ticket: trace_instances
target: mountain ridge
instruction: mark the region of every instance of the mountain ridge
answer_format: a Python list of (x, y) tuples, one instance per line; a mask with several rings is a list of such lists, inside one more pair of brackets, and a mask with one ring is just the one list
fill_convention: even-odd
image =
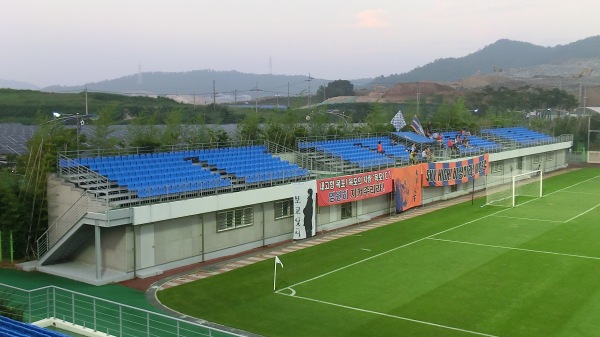
[[(261, 74), (243, 73), (235, 70), (221, 71), (204, 69), (181, 72), (146, 72), (139, 74), (132, 74), (113, 79), (74, 86), (54, 86), (46, 87), (40, 90), (55, 92), (68, 92), (88, 90), (93, 91), (123, 93), (139, 95), (183, 95), (211, 97), (222, 94), (233, 96), (239, 95), (253, 97), (300, 95), (314, 94), (321, 85), (325, 85), (335, 79), (322, 79), (310, 77), (306, 75)], [(388, 87), (397, 83), (424, 82), (450, 83), (460, 81), (474, 75), (501, 72), (509, 70), (537, 67), (546, 64), (554, 64), (573, 59), (600, 58), (600, 35), (582, 39), (568, 44), (551, 47), (539, 46), (528, 42), (500, 39), (474, 52), (461, 57), (442, 58), (400, 74), (350, 80), (356, 88), (369, 89), (382, 85)], [(34, 85), (23, 82), (0, 80), (0, 87), (7, 87), (17, 89), (40, 89)], [(598, 76), (597, 69), (593, 75)]]

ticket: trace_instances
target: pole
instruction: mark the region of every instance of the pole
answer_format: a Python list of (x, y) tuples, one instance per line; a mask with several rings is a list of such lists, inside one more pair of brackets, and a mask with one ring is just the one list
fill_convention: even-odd
[(473, 178), (472, 183), (472, 206), (474, 203), (474, 195), (475, 191), (474, 188), (475, 182), (475, 178)]
[(588, 116), (588, 129), (587, 140), (586, 157), (586, 162), (589, 162), (590, 141), (590, 137), (591, 121), (591, 116), (592, 115)]
[(88, 90), (87, 89), (87, 84), (85, 87), (85, 114), (87, 117), (88, 113), (88, 98), (87, 94)]
[(274, 268), (274, 273), (273, 288), (274, 292), (276, 289), (276, 283), (277, 267), (277, 263), (275, 259)]
[(14, 261), (14, 254), (13, 237), (13, 233), (11, 229), (9, 236), (9, 240), (10, 256), (10, 262), (13, 263)]

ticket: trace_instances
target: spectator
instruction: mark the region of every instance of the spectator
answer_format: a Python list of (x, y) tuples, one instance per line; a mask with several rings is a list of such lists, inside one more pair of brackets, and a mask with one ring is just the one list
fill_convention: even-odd
[(417, 163), (418, 150), (417, 152), (416, 148), (414, 151), (411, 151), (409, 156), (410, 164), (413, 165)]
[(380, 140), (377, 145), (377, 152), (381, 154), (383, 154), (386, 152), (383, 150), (383, 146)]

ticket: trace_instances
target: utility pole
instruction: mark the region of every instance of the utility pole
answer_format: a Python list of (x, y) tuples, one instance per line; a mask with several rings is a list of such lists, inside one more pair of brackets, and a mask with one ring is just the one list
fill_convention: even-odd
[(417, 94), (417, 115), (419, 114), (420, 108), (420, 83), (418, 83)]
[(287, 87), (287, 104), (289, 110), (290, 107), (290, 84), (288, 80)]
[(310, 72), (308, 78), (306, 81), (308, 81), (308, 106), (310, 109), (311, 101), (311, 82), (314, 78), (311, 77)]
[(255, 86), (251, 91), (257, 92), (255, 94), (255, 112), (258, 113), (258, 91), (260, 91), (257, 84), (257, 82)]
[(85, 86), (85, 114), (87, 117), (88, 113), (88, 100), (87, 91), (88, 93), (87, 87), (87, 83)]
[(213, 80), (213, 111), (217, 110), (216, 109), (215, 106), (216, 108), (216, 93), (215, 84), (215, 80)]

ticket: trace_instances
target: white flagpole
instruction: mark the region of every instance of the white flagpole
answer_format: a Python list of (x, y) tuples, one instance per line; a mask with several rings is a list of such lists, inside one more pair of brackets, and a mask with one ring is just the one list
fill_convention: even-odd
[(283, 264), (281, 260), (280, 260), (278, 256), (275, 256), (274, 261), (274, 279), (273, 284), (274, 292), (276, 289), (276, 278), (277, 268), (277, 264), (280, 264), (283, 269)]
[(275, 292), (276, 288), (276, 282), (277, 266), (277, 261), (275, 258), (274, 267), (274, 274), (273, 289)]

